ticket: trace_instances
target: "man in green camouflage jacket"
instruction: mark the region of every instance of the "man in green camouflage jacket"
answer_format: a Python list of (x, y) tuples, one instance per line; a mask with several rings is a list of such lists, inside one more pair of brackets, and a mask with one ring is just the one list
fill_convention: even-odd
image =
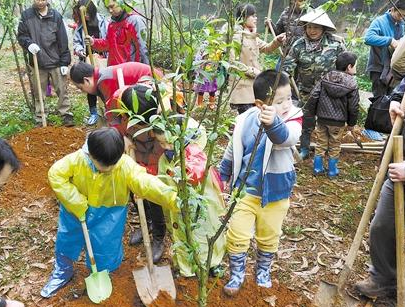
[(314, 9), (303, 16), (298, 20), (304, 24), (305, 32), (304, 36), (296, 41), (291, 48), (286, 58), (283, 69), (292, 76), (295, 74), (298, 87), (300, 94), (301, 106), (303, 106), (304, 116), (303, 126), (301, 138), (300, 152), (301, 158), (305, 159), (309, 157), (310, 136), (315, 126), (315, 117), (308, 114), (305, 109), (305, 105), (315, 84), (321, 79), (321, 77), (334, 68), (337, 56), (346, 49), (342, 38), (330, 33), (336, 30), (334, 25), (326, 13), (320, 9)]

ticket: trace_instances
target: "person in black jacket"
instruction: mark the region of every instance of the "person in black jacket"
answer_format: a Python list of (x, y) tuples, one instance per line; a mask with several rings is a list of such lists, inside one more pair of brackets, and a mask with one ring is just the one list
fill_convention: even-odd
[(326, 74), (312, 91), (306, 107), (311, 116), (317, 116), (317, 122), (316, 131), (318, 138), (318, 143), (316, 147), (313, 168), (313, 174), (318, 175), (324, 173), (323, 158), (326, 154), (329, 156), (328, 165), (328, 175), (330, 178), (335, 177), (340, 173), (337, 167), (340, 151), (340, 146), (341, 138), (345, 128), (345, 124), (348, 123), (348, 129), (352, 130), (357, 121), (359, 106), (359, 95), (357, 83), (354, 77), (356, 73), (356, 62), (357, 58), (355, 54), (351, 52), (345, 51), (338, 55), (336, 61), (336, 69)]
[[(68, 46), (68, 39), (65, 26), (61, 14), (50, 7), (47, 0), (34, 0), (32, 7), (22, 12), (20, 21), (18, 27), (18, 33), (17, 38), (19, 43), (24, 50), (28, 50), (30, 54), (30, 63), (33, 64), (32, 58), (32, 54), (36, 54), (38, 59), (39, 73), (39, 77), (43, 93), (45, 93), (49, 78), (59, 98), (57, 109), (63, 119), (63, 123), (67, 126), (73, 126), (73, 115), (69, 112), (70, 106), (67, 96), (67, 80), (68, 66), (72, 60)], [(36, 98), (35, 109), (35, 118), (37, 123), (41, 123), (41, 114), (39, 100)], [(37, 81), (34, 76), (35, 83)], [(38, 92), (35, 96), (38, 97)]]

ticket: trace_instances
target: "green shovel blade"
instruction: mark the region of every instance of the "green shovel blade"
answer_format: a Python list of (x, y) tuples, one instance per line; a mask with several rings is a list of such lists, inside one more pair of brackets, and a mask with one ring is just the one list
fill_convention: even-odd
[(100, 272), (91, 273), (85, 280), (88, 295), (91, 301), (97, 304), (109, 298), (112, 292), (112, 284), (107, 270), (104, 270)]

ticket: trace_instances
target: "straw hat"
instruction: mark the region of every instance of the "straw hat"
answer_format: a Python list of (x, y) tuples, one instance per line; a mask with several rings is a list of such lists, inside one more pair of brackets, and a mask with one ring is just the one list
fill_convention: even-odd
[(307, 12), (305, 15), (302, 16), (297, 20), (301, 23), (306, 23), (304, 24), (310, 23), (320, 25), (324, 27), (326, 32), (327, 31), (336, 31), (336, 27), (335, 26), (327, 14), (324, 10), (320, 8), (316, 8)]

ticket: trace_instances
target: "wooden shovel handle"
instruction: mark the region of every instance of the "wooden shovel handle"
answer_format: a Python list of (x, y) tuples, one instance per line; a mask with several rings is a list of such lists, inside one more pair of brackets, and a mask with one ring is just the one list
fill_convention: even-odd
[[(404, 230), (405, 226), (404, 219), (405, 214), (404, 211), (404, 189), (403, 182), (395, 182), (394, 185), (395, 213), (396, 248), (397, 279), (397, 307), (405, 307), (405, 271), (404, 269), (405, 263), (404, 244), (405, 246)], [(399, 163), (403, 162), (403, 136), (394, 136), (394, 162)]]
[(40, 104), (41, 116), (42, 122), (42, 126), (45, 127), (47, 126), (46, 118), (45, 114), (43, 98), (41, 83), (39, 72), (39, 68), (38, 64), (37, 55), (35, 54), (33, 54), (33, 60), (35, 77), (37, 85), (38, 97)]
[(92, 269), (93, 273), (97, 273), (97, 269), (95, 261), (91, 243), (89, 235), (89, 232), (85, 221), (83, 221), (81, 222), (83, 233), (85, 240), (87, 251), (89, 256)]
[[(377, 202), (382, 185), (385, 181), (385, 177), (393, 152), (393, 138), (400, 133), (403, 123), (403, 119), (399, 116), (397, 116), (392, 129), (381, 163), (372, 188), (370, 193), (361, 219), (348, 254), (345, 260), (345, 263), (339, 277), (338, 288), (342, 289), (349, 275), (358, 251), (363, 237), (370, 220), (371, 216), (376, 208)], [(401, 103), (401, 109), (405, 104), (405, 94)]]
[(144, 244), (146, 252), (147, 264), (150, 273), (152, 274), (154, 269), (152, 252), (151, 243), (149, 235), (147, 223), (144, 206), (144, 203), (142, 199), (137, 199), (137, 204), (140, 222), (143, 239)]
[[(85, 17), (86, 13), (86, 8), (85, 6), (81, 6), (80, 9), (81, 20), (83, 29), (85, 36), (88, 36), (88, 31)], [(91, 64), (94, 66), (95, 64), (93, 55), (91, 47), (89, 44), (86, 44), (88, 50), (88, 54), (90, 59)]]

